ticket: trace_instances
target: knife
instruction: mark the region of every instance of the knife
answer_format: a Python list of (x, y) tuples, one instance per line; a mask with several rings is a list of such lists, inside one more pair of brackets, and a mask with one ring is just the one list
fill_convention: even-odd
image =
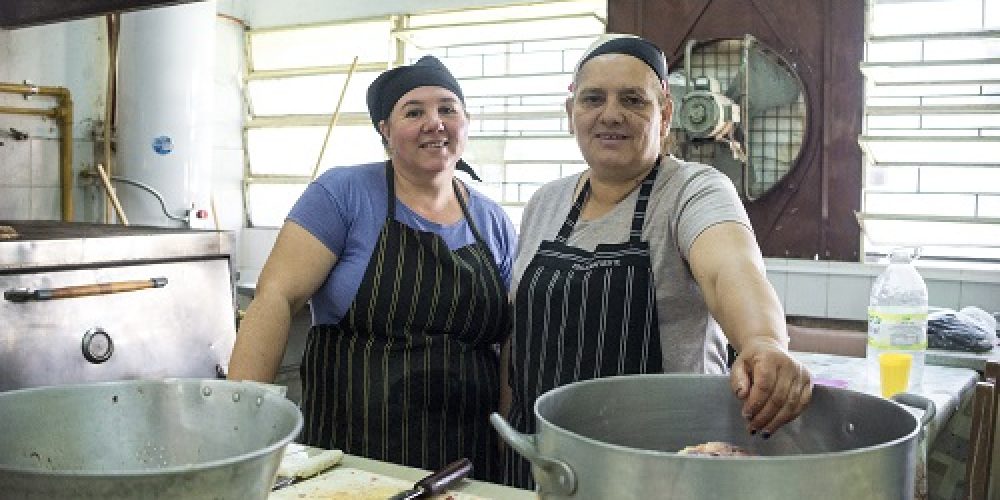
[(429, 497), (443, 492), (455, 483), (466, 477), (472, 471), (472, 462), (467, 458), (463, 458), (448, 465), (444, 468), (422, 479), (415, 483), (412, 489), (403, 491), (389, 498), (389, 500), (410, 500)]

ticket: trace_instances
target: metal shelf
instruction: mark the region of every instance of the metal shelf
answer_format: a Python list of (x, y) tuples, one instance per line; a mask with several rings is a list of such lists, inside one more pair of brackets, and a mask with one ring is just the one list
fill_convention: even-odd
[(1000, 58), (972, 58), (970, 59), (942, 60), (925, 60), (891, 61), (867, 62), (860, 63), (862, 71), (871, 68), (895, 68), (918, 67), (942, 67), (961, 66), (984, 65), (993, 65), (1000, 64)]
[(872, 35), (868, 37), (867, 41), (872, 43), (887, 42), (918, 42), (926, 40), (955, 40), (1000, 38), (1000, 30), (982, 30), (980, 31), (956, 32), (922, 33), (901, 34), (893, 35)]
[(867, 106), (865, 109), (865, 114), (871, 116), (925, 115), (932, 114), (993, 114), (1000, 113), (1000, 104), (970, 104), (966, 105), (942, 105), (936, 106), (932, 105), (918, 106)]

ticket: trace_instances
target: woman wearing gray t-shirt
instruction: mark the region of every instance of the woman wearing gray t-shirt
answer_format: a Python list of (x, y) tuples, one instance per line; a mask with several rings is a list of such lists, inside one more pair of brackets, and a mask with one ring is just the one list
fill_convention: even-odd
[[(536, 432), (532, 406), (541, 394), (557, 386), (595, 377), (656, 372), (726, 373), (726, 342), (738, 351), (730, 377), (734, 394), (742, 400), (748, 430), (765, 438), (799, 414), (810, 400), (812, 385), (808, 371), (788, 354), (783, 310), (766, 277), (762, 257), (741, 202), (728, 178), (710, 167), (681, 161), (663, 154), (660, 148), (669, 128), (673, 106), (666, 92), (667, 67), (663, 54), (654, 44), (634, 36), (614, 36), (601, 39), (582, 56), (566, 105), (571, 128), (589, 168), (581, 174), (557, 180), (542, 187), (525, 207), (512, 279), (514, 314), (512, 336), (503, 353), (510, 363), (504, 388), (509, 390), (509, 418), (513, 426), (527, 433)], [(530, 488), (530, 465), (510, 450), (505, 474), (507, 483)]]

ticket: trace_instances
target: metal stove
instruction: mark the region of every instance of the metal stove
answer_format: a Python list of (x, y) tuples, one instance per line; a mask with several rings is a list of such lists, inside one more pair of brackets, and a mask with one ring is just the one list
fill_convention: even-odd
[(0, 356), (0, 391), (31, 387), (114, 380), (177, 377), (214, 378), (224, 373), (235, 338), (235, 310), (230, 256), (234, 238), (230, 232), (164, 228), (35, 221), (0, 221)]

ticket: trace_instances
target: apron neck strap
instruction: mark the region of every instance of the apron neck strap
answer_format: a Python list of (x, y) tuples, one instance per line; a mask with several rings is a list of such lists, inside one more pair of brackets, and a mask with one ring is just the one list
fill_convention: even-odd
[[(639, 194), (635, 204), (630, 233), (629, 242), (636, 243), (641, 241), (641, 235), (644, 224), (646, 211), (650, 194), (660, 166), (662, 156), (658, 156), (653, 167), (643, 180), (639, 189)], [(573, 230), (578, 220), (584, 205), (589, 196), (591, 189), (590, 180), (587, 179), (556, 237), (557, 242), (565, 244)]]
[(394, 171), (391, 160), (387, 160), (385, 166), (385, 172), (387, 191), (387, 212), (386, 216), (387, 222), (395, 219), (395, 201), (394, 176)]
[(630, 241), (634, 243), (641, 241), (642, 230), (644, 226), (646, 212), (651, 191), (659, 170), (662, 156), (658, 156), (656, 162), (641, 184), (638, 196), (636, 201), (632, 225), (630, 232)]
[[(387, 159), (385, 172), (387, 189), (387, 213), (386, 218), (388, 222), (395, 220), (395, 209), (396, 199), (394, 185), (394, 172), (391, 161)], [(476, 226), (469, 212), (466, 204), (459, 188), (459, 181), (453, 177), (452, 182), (452, 186), (457, 200), (464, 216), (474, 237), (479, 244), (486, 245)]]

